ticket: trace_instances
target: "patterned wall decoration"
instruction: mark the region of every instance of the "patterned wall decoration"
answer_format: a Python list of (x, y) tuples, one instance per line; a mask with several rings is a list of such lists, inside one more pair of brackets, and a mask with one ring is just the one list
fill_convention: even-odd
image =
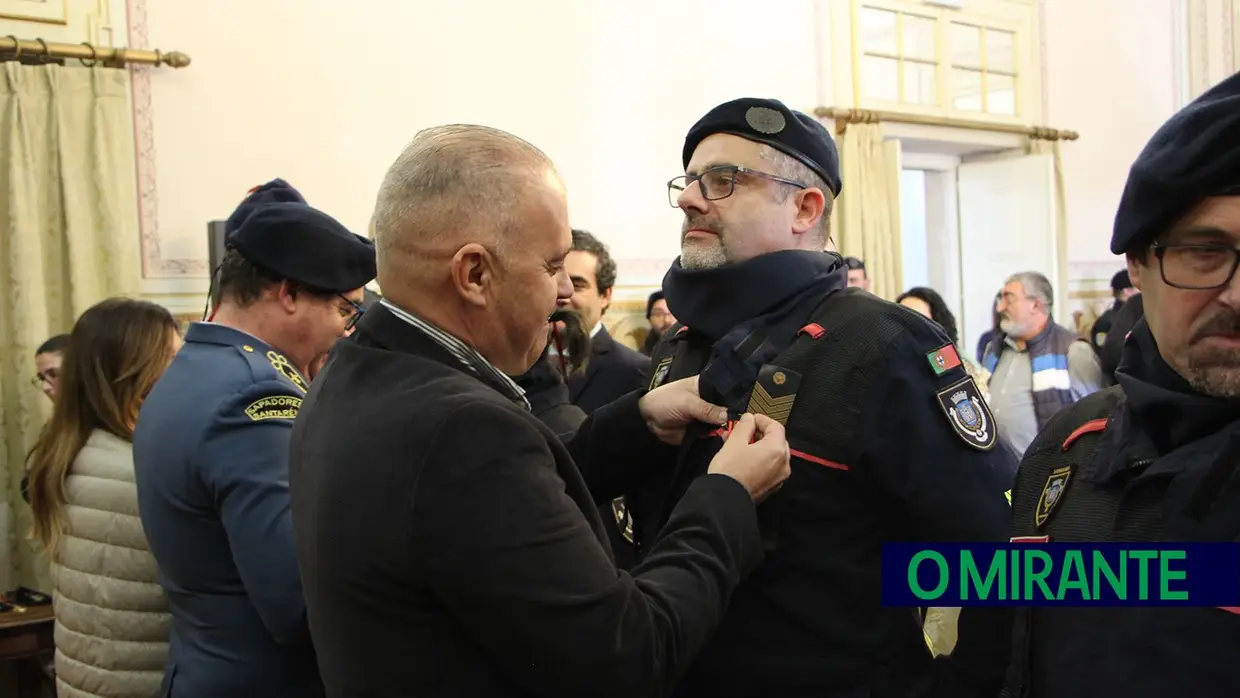
[[(139, 217), (143, 278), (152, 279), (187, 277), (208, 277), (207, 259), (177, 259), (164, 257), (159, 232), (159, 225), (154, 132), (154, 116), (152, 108), (151, 85), (153, 66), (131, 66), (131, 74), (139, 205)], [(129, 45), (146, 47), (150, 45), (147, 23), (147, 0), (127, 0)]]

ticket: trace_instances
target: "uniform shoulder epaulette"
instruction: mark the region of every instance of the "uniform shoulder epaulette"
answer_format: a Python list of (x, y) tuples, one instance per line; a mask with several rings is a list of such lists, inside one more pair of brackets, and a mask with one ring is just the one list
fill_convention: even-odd
[(274, 350), (255, 345), (245, 344), (235, 347), (250, 367), (253, 381), (257, 383), (270, 380), (278, 380), (282, 377), (292, 383), (303, 391), (308, 390), (308, 386), (302, 377), (285, 356)]
[(1113, 386), (1093, 393), (1065, 407), (1055, 414), (1026, 450), (1027, 454), (1047, 449), (1063, 450), (1063, 447), (1075, 433), (1074, 441), (1083, 434), (1075, 434), (1087, 423), (1095, 426), (1085, 432), (1100, 432), (1105, 429), (1098, 428), (1100, 421), (1109, 419), (1123, 399), (1122, 387)]

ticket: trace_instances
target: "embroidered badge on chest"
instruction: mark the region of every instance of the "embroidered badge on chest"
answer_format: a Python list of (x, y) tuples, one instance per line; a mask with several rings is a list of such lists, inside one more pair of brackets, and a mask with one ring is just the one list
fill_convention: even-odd
[(938, 401), (952, 428), (962, 439), (968, 445), (979, 450), (988, 451), (994, 448), (997, 442), (997, 433), (994, 427), (994, 420), (989, 408), (971, 376), (966, 378), (936, 393)]
[(1072, 466), (1065, 466), (1053, 470), (1048, 477), (1039, 498), (1035, 511), (1035, 526), (1040, 529), (1047, 523), (1056, 506), (1063, 498), (1072, 476)]
[(307, 391), (308, 387), (304, 380), (295, 368), (289, 363), (288, 359), (278, 352), (271, 350), (266, 355), (273, 368), (282, 375), (303, 391)]
[(801, 380), (801, 374), (778, 366), (767, 364), (761, 368), (753, 388), (747, 410), (748, 412), (765, 415), (786, 426), (795, 401)]
[(662, 359), (659, 363), (654, 371), (649, 385), (647, 390), (652, 390), (665, 382), (670, 372), (671, 365), (674, 358), (669, 356)]

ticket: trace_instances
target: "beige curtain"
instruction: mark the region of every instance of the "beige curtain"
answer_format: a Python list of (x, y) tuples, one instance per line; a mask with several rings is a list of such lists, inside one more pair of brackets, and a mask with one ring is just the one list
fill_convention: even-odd
[(1053, 160), (1054, 196), (1055, 215), (1054, 219), (1058, 269), (1057, 277), (1054, 281), (1055, 286), (1057, 321), (1070, 326), (1067, 315), (1069, 302), (1068, 243), (1065, 190), (1060, 140), (1031, 139), (1027, 140), (1026, 151), (1029, 155), (1051, 155)]
[(0, 93), (0, 300), (0, 351), (5, 359), (0, 369), (0, 423), (4, 445), (0, 452), (0, 526), (8, 538), (0, 542), (0, 576), (8, 588), (20, 584), (48, 590), (46, 562), (39, 546), (29, 539), (30, 515), (19, 493), (26, 455), (51, 407), (32, 381), (35, 372), (33, 352), (48, 336), (69, 331), (76, 317), (89, 306), (109, 296), (135, 294), (140, 277), (133, 137), (128, 71), (116, 69), (6, 63)]
[(850, 124), (838, 139), (841, 159), (842, 191), (833, 223), (836, 248), (842, 255), (859, 257), (865, 262), (874, 294), (890, 300), (902, 292), (900, 201), (899, 189), (900, 161), (898, 141), (884, 142), (882, 124), (874, 123)]

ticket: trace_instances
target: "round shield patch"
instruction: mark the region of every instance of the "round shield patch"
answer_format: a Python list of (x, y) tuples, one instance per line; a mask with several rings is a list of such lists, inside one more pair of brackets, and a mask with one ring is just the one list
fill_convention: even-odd
[(776, 134), (784, 130), (786, 126), (785, 117), (778, 111), (765, 107), (752, 107), (747, 110), (745, 117), (747, 124), (756, 131), (766, 134)]

